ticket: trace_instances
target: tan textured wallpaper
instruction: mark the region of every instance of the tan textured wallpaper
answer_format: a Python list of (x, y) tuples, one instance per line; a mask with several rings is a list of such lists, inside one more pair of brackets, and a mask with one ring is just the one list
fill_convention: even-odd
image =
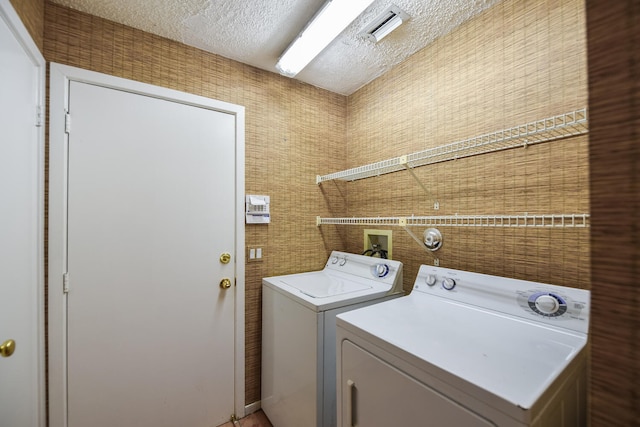
[[(272, 223), (268, 226), (246, 226), (247, 245), (264, 247), (265, 261), (247, 264), (246, 318), (246, 404), (260, 399), (260, 279), (265, 276), (320, 269), (331, 249), (362, 251), (362, 228), (350, 226), (315, 226), (315, 216), (346, 216), (464, 214), (587, 213), (589, 209), (588, 138), (584, 136), (417, 168), (416, 174), (429, 190), (425, 193), (407, 173), (396, 173), (351, 183), (331, 182), (315, 185), (315, 174), (323, 174), (433, 147), (587, 106), (584, 5), (577, 0), (528, 2), (507, 0), (415, 55), (390, 73), (346, 98), (161, 38), (46, 2), (44, 53), (48, 60), (180, 90), (246, 106), (246, 193), (271, 195)], [(445, 266), (584, 288), (589, 287), (589, 229), (515, 229), (442, 227), (445, 245), (436, 255)], [(405, 262), (405, 288), (409, 290), (420, 264), (433, 262), (402, 229), (393, 229), (394, 257)], [(433, 211), (434, 200), (440, 203), (439, 211)]]
[(638, 2), (633, 0), (614, 2), (603, 0), (589, 0), (587, 4), (590, 111), (592, 116), (590, 143), (591, 182), (593, 223), (592, 228), (592, 302), (591, 343), (592, 366), (591, 385), (591, 427), (640, 426), (640, 284), (640, 119), (640, 10)]
[[(416, 54), (404, 63), (349, 97), (347, 125), (348, 165), (354, 167), (454, 142), (587, 107), (587, 82), (585, 21), (582, 0), (542, 1), (506, 0)], [(473, 215), (589, 213), (588, 136), (581, 136), (531, 146), (469, 157), (414, 169), (419, 180), (426, 188), (426, 193), (407, 171), (347, 183), (348, 216)], [(442, 266), (581, 288), (589, 288), (589, 229), (460, 227), (441, 227), (444, 243), (442, 249), (432, 255), (422, 250), (402, 228), (396, 227), (393, 231), (393, 256), (405, 263), (405, 289), (410, 290), (420, 264), (432, 264), (435, 254)], [(362, 250), (363, 227), (349, 226), (346, 245), (350, 251)], [(412, 227), (419, 237), (427, 227)], [(433, 210), (437, 200), (440, 209)], [(323, 226), (327, 231), (336, 226)]]
[(10, 0), (10, 2), (20, 17), (36, 45), (41, 51), (43, 50), (44, 38), (43, 32), (44, 26), (44, 10), (45, 0)]
[(266, 72), (159, 37), (47, 2), (45, 29), (45, 56), (47, 60), (183, 91), (246, 106), (246, 194), (266, 194), (271, 196), (272, 224), (246, 226), (246, 244), (263, 247), (265, 261), (246, 264), (246, 403), (260, 400), (261, 278), (265, 276), (321, 269), (331, 249), (342, 249), (343, 244), (339, 232), (320, 230), (315, 225), (315, 216), (344, 215), (344, 201), (330, 191), (325, 192), (314, 183), (317, 171), (330, 165), (336, 168), (344, 168), (346, 153), (344, 143), (346, 108), (346, 98), (317, 88)]
[[(429, 47), (387, 75), (364, 88), (349, 99), (333, 95), (172, 42), (47, 3), (46, 27), (43, 0), (10, 0), (39, 47), (45, 50), (47, 59), (187, 91), (247, 106), (247, 192), (266, 193), (273, 197), (274, 223), (267, 227), (247, 227), (247, 243), (265, 246), (265, 262), (247, 265), (247, 404), (259, 399), (259, 282), (261, 276), (320, 268), (329, 249), (360, 250), (362, 230), (355, 227), (311, 227), (314, 215), (344, 216), (349, 201), (349, 214), (431, 214), (434, 198), (441, 202), (441, 212), (482, 213), (584, 210), (588, 202), (585, 137), (421, 168), (419, 173), (430, 192), (426, 195), (410, 178), (396, 174), (363, 183), (326, 183), (317, 188), (312, 176), (379, 160), (586, 105), (584, 18), (581, 1), (507, 1)], [(588, 1), (590, 106), (591, 114), (591, 181), (593, 212), (593, 254), (599, 261), (593, 271), (593, 297), (592, 426), (638, 425), (638, 378), (637, 241), (637, 177), (637, 117), (632, 117), (637, 76), (638, 12), (634, 1)], [(462, 229), (444, 228), (445, 246), (439, 255), (444, 265), (521, 277), (533, 277), (569, 286), (588, 287), (588, 234), (584, 231), (566, 230)], [(394, 230), (394, 253), (408, 265), (405, 283), (409, 287), (418, 264), (432, 261), (400, 230)]]

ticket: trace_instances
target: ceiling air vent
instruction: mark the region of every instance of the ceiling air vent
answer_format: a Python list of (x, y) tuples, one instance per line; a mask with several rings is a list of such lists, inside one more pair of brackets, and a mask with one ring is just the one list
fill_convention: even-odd
[(377, 43), (398, 27), (405, 21), (409, 19), (409, 15), (394, 4), (391, 7), (381, 14), (363, 30), (362, 34), (370, 40)]

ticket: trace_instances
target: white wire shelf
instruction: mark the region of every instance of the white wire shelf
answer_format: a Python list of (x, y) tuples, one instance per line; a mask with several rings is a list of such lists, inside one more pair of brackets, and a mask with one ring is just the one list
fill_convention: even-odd
[(315, 225), (365, 225), (398, 226), (404, 227), (413, 226), (444, 227), (522, 227), (545, 228), (581, 228), (589, 227), (589, 214), (554, 214), (532, 215), (526, 213), (522, 215), (464, 215), (430, 216), (388, 217), (365, 217), (325, 218), (317, 217)]
[(486, 134), (441, 146), (338, 172), (316, 177), (316, 184), (326, 181), (335, 180), (352, 181), (441, 162), (482, 154), (547, 142), (588, 133), (588, 123), (587, 108), (578, 110)]

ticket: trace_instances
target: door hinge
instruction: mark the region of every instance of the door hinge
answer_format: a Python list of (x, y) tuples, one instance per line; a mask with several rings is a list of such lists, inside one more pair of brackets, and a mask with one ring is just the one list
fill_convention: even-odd
[(36, 127), (41, 127), (43, 124), (43, 109), (42, 105), (37, 105), (36, 108)]
[(65, 294), (69, 292), (69, 276), (68, 272), (64, 273), (63, 274), (63, 293), (65, 293)]
[(69, 113), (66, 113), (65, 116), (65, 133), (69, 134), (70, 133), (71, 123), (71, 117)]

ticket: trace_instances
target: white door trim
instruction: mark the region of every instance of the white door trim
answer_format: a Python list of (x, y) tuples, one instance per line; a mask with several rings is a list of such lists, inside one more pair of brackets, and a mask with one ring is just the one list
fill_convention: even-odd
[(34, 282), (36, 299), (34, 302), (32, 315), (37, 326), (37, 350), (34, 356), (37, 367), (36, 383), (34, 388), (37, 392), (37, 415), (38, 425), (42, 427), (46, 426), (45, 338), (44, 289), (44, 198), (44, 159), (45, 135), (44, 131), (45, 103), (46, 62), (9, 0), (0, 0), (0, 19), (4, 21), (8, 28), (22, 46), (26, 55), (36, 68), (37, 78), (36, 98), (33, 102), (40, 107), (38, 113), (34, 112), (34, 125), (38, 126), (36, 141), (38, 147), (37, 162), (38, 177), (34, 177), (37, 184), (37, 200), (34, 207), (34, 216), (37, 229), (35, 234), (36, 238), (37, 253), (36, 268), (37, 283)]
[(195, 95), (59, 64), (50, 63), (50, 91), (49, 206), (49, 359), (49, 427), (67, 427), (66, 352), (66, 301), (63, 291), (63, 275), (66, 271), (67, 197), (67, 151), (68, 137), (65, 131), (65, 114), (68, 108), (69, 81), (76, 81), (215, 110), (234, 115), (236, 119), (235, 182), (236, 227), (235, 234), (236, 285), (235, 290), (235, 346), (234, 403), (236, 415), (243, 416), (245, 412), (244, 396), (245, 390), (244, 303), (245, 276), (244, 251), (244, 194), (245, 128), (244, 107)]

